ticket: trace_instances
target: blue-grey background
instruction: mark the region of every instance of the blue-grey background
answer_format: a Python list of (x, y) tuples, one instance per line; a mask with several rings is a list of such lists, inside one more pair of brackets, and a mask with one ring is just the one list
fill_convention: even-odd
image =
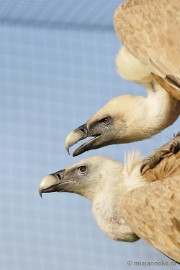
[[(170, 260), (148, 245), (141, 240), (135, 243), (115, 242), (105, 236), (96, 225), (91, 212), (91, 202), (79, 196), (70, 194), (47, 194), (41, 199), (38, 193), (38, 185), (43, 176), (63, 168), (85, 157), (97, 154), (104, 154), (123, 162), (124, 153), (132, 149), (140, 149), (145, 156), (163, 144), (177, 132), (180, 122), (179, 120), (171, 127), (151, 139), (144, 141), (127, 145), (111, 146), (87, 153), (80, 157), (74, 158), (68, 156), (64, 148), (64, 141), (67, 134), (73, 129), (83, 123), (109, 100), (114, 97), (126, 93), (144, 95), (145, 91), (138, 85), (122, 80), (117, 74), (115, 70), (114, 58), (121, 44), (113, 31), (113, 14), (120, 1), (116, 0), (107, 1), (71, 0), (25, 0), (0, 0), (0, 151), (0, 270), (21, 270), (92, 269), (96, 270), (125, 269), (145, 269), (145, 266), (128, 265), (128, 261), (137, 262), (171, 262)], [(149, 269), (178, 269), (178, 266), (151, 266)]]

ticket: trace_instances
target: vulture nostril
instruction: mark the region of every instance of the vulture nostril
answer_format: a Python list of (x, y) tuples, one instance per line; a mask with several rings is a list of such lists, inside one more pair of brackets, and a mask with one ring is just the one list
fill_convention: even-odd
[(83, 125), (78, 127), (75, 131), (81, 131), (85, 134), (87, 135), (87, 124), (85, 124)]
[(56, 174), (57, 177), (60, 181), (61, 179), (61, 178), (60, 174)]
[(86, 129), (84, 128), (80, 128), (79, 130), (85, 133), (86, 133)]
[(58, 171), (54, 173), (51, 174), (56, 177), (58, 180), (62, 180), (64, 176), (64, 170), (59, 170), (61, 171)]

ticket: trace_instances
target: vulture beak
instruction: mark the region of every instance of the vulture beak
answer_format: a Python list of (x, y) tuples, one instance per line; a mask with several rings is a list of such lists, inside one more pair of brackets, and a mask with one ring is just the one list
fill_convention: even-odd
[(87, 123), (79, 127), (70, 133), (67, 137), (65, 143), (65, 147), (68, 153), (71, 146), (72, 146), (81, 140), (85, 139), (88, 137), (93, 137), (92, 139), (86, 142), (76, 149), (73, 154), (74, 157), (79, 155), (89, 150), (93, 149), (97, 149), (99, 144), (99, 140), (98, 140), (101, 134), (90, 134), (90, 131), (88, 130)]
[(39, 186), (39, 193), (42, 198), (42, 193), (57, 192), (61, 191), (60, 188), (60, 187), (63, 183), (64, 175), (65, 170), (61, 170), (57, 172), (44, 177), (41, 182)]

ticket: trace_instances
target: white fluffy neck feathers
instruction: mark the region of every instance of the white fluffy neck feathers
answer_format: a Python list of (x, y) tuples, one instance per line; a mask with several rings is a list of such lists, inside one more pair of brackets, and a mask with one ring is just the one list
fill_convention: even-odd
[(104, 189), (100, 192), (96, 196), (93, 201), (92, 211), (97, 222), (99, 226), (104, 232), (106, 234), (111, 238), (115, 240), (136, 241), (137, 237), (125, 222), (121, 215), (120, 210), (120, 204), (122, 195), (130, 190), (145, 184), (145, 180), (143, 178), (140, 174), (140, 163), (143, 157), (137, 152), (134, 151), (127, 155), (124, 167), (120, 163), (119, 165), (120, 167), (119, 174), (116, 173), (107, 179), (105, 177)]

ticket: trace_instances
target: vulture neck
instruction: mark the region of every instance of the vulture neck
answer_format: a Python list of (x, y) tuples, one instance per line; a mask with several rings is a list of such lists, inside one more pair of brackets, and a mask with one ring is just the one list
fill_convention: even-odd
[(115, 171), (113, 170), (112, 174), (109, 179), (105, 181), (103, 189), (93, 198), (93, 202), (92, 211), (97, 223), (104, 233), (114, 240), (129, 241), (136, 241), (138, 238), (126, 223), (122, 217), (120, 211), (120, 200), (122, 195), (126, 193), (130, 190), (145, 184), (145, 180), (140, 174), (140, 164), (142, 157), (136, 152), (132, 152), (127, 156), (125, 166), (119, 170)]
[(178, 117), (180, 113), (180, 101), (174, 98), (156, 82), (147, 66), (143, 64), (135, 57), (129, 52), (127, 48), (123, 46), (118, 53), (116, 58), (116, 62), (117, 72), (125, 79), (136, 83), (144, 85), (148, 93), (146, 98), (140, 97), (133, 97), (136, 98), (135, 109), (133, 106), (133, 116), (132, 113), (132, 106), (131, 104), (128, 110), (128, 134), (126, 134), (126, 140), (123, 142), (129, 142), (142, 140), (147, 138), (159, 132), (165, 128), (171, 125)]
[(143, 98), (141, 97), (137, 97), (137, 115), (135, 111), (134, 117), (129, 117), (132, 121), (132, 123), (130, 119), (129, 128), (130, 130), (135, 128), (136, 129), (129, 132), (132, 134), (132, 138), (129, 139), (132, 141), (136, 141), (140, 139), (142, 140), (160, 132), (161, 131), (172, 124), (180, 115), (180, 102), (173, 97), (156, 82), (153, 81), (146, 86), (147, 92), (147, 97)]
[(165, 90), (155, 81), (153, 80), (151, 84), (147, 89), (148, 90), (148, 94), (146, 100), (147, 105), (148, 107), (148, 111), (150, 112), (149, 116), (149, 120), (151, 117), (152, 126), (154, 122), (154, 127), (155, 127), (157, 123), (159, 125), (159, 129), (161, 130), (169, 126), (170, 125), (179, 117), (180, 113), (180, 101), (179, 101), (173, 97)]
[(180, 114), (180, 101), (174, 98), (156, 82), (147, 66), (143, 64), (129, 52), (127, 48), (123, 46), (120, 50), (116, 58), (116, 62), (117, 72), (125, 79), (136, 83), (144, 85), (148, 92), (147, 98), (139, 97), (135, 97), (136, 108), (133, 107), (133, 116), (131, 108), (129, 109), (128, 122), (128, 134), (126, 134), (126, 142), (138, 141), (150, 137), (155, 134), (160, 132), (160, 131), (169, 126), (177, 119)]

